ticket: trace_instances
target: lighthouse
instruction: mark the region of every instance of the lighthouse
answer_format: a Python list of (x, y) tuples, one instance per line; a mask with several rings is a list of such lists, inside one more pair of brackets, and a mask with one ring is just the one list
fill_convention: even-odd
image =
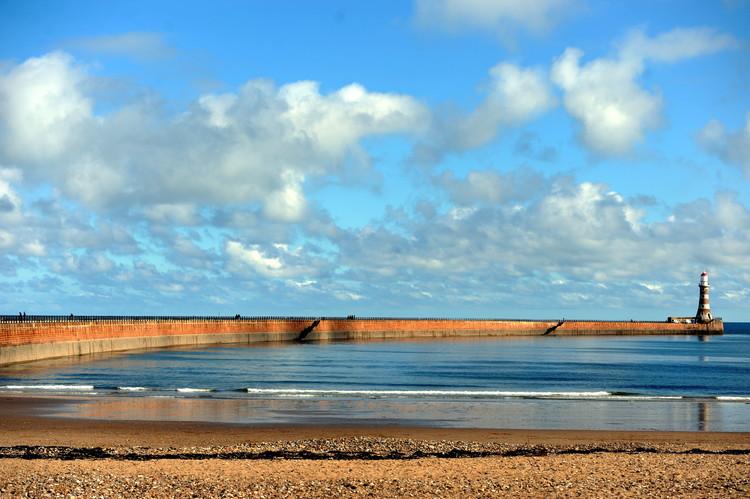
[(700, 276), (699, 289), (700, 291), (698, 308), (696, 316), (696, 322), (703, 323), (711, 322), (713, 319), (710, 307), (709, 296), (709, 289), (710, 287), (708, 279), (708, 274), (705, 270)]

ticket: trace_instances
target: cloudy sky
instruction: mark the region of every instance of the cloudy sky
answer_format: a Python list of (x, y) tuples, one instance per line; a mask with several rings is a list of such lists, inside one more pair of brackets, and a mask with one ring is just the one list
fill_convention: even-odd
[(696, 313), (699, 272), (711, 272), (713, 311), (728, 320), (750, 319), (750, 1), (463, 0), (186, 2), (0, 1), (0, 313), (365, 315), (655, 319)]

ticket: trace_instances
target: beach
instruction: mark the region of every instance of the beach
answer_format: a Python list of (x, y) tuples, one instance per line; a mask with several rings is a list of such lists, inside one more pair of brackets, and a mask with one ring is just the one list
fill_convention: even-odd
[(750, 397), (745, 389), (748, 334), (729, 334), (706, 341), (687, 337), (555, 338), (480, 339), (456, 341), (409, 341), (184, 348), (63, 359), (6, 367), (0, 374), (0, 496), (7, 497), (569, 497), (573, 496), (746, 497), (750, 494)]
[(71, 398), (15, 396), (0, 397), (0, 494), (4, 497), (106, 497), (139, 495), (145, 497), (368, 497), (545, 496), (658, 496), (745, 497), (750, 493), (750, 433), (698, 432), (592, 431), (488, 429), (347, 425), (254, 425), (167, 421), (127, 421), (50, 417), (51, 409), (71, 402)]

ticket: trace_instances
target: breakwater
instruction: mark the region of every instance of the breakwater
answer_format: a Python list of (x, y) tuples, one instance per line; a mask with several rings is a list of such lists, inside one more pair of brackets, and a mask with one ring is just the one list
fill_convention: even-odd
[(553, 335), (562, 336), (589, 335), (710, 335), (723, 333), (723, 323), (720, 318), (706, 324), (635, 321), (528, 320), (486, 319), (310, 317), (169, 317), (61, 316), (0, 316), (0, 365), (60, 357), (141, 349), (212, 344), (307, 341), (367, 340), (384, 339)]

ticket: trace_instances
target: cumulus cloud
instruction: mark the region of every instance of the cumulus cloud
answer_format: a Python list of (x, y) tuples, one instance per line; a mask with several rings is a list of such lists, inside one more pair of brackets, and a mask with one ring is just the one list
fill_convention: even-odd
[[(392, 213), (382, 223), (351, 231), (339, 240), (342, 265), (351, 270), (345, 276), (370, 284), (366, 296), (382, 296), (387, 285), (388, 296), (400, 296), (416, 306), (430, 292), (432, 302), (444, 300), (456, 307), (472, 307), (478, 303), (495, 304), (500, 313), (508, 313), (504, 302), (521, 309), (525, 303), (537, 307), (539, 296), (545, 296), (545, 310), (597, 305), (613, 309), (642, 302), (647, 308), (680, 311), (680, 304), (693, 308), (694, 283), (684, 284), (705, 268), (720, 275), (726, 289), (741, 287), (743, 280), (735, 276), (748, 275), (750, 240), (747, 236), (750, 218), (747, 208), (733, 195), (719, 195), (714, 198), (675, 206), (665, 219), (650, 222), (639, 199), (628, 199), (603, 184), (576, 181), (565, 177), (546, 180), (536, 195), (522, 201), (495, 197), (470, 209), (435, 209), (431, 216)], [(675, 299), (686, 292), (689, 300), (682, 304)], [(554, 288), (564, 282), (565, 290)]]
[(618, 55), (613, 58), (601, 58), (582, 64), (583, 52), (575, 48), (567, 48), (555, 61), (551, 70), (551, 78), (564, 92), (564, 105), (568, 112), (581, 123), (581, 141), (594, 152), (604, 156), (626, 155), (637, 144), (643, 141), (646, 132), (657, 127), (661, 123), (662, 96), (656, 91), (650, 92), (640, 86), (637, 81), (644, 71), (646, 62), (674, 62), (684, 59), (713, 53), (735, 45), (736, 41), (730, 36), (707, 28), (678, 28), (650, 38), (643, 30), (633, 30), (620, 45)]
[(746, 116), (745, 126), (735, 132), (727, 131), (723, 124), (717, 120), (711, 120), (706, 125), (698, 134), (698, 141), (707, 151), (715, 155), (725, 162), (732, 165), (739, 167), (746, 177), (750, 180), (750, 111)]
[(635, 79), (642, 71), (641, 61), (633, 60), (621, 60), (599, 59), (582, 66), (580, 62), (584, 52), (569, 48), (555, 61), (551, 72), (552, 80), (565, 91), (564, 104), (569, 113), (582, 124), (581, 138), (584, 144), (597, 153), (604, 155), (616, 155), (628, 152), (634, 145), (642, 140), (646, 131), (659, 125), (662, 102), (660, 96), (649, 93), (637, 85)]
[(415, 5), (416, 22), (421, 26), (453, 32), (468, 30), (480, 30), (488, 32), (507, 40), (520, 27), (538, 35), (546, 31), (577, 6), (578, 2), (574, 0), (530, 0), (523, 2), (508, 0), (416, 0)]
[(311, 254), (302, 247), (296, 247), (292, 249), (285, 243), (276, 243), (271, 245), (247, 244), (234, 240), (227, 240), (224, 247), (228, 270), (239, 275), (257, 274), (270, 279), (289, 279), (297, 277), (302, 277), (309, 280), (320, 274), (329, 263), (318, 256)]
[(433, 121), (422, 142), (416, 146), (415, 155), (416, 159), (426, 162), (434, 162), (447, 152), (462, 151), (481, 146), (493, 140), (501, 129), (529, 121), (557, 104), (545, 74), (541, 70), (533, 68), (524, 68), (508, 63), (500, 63), (489, 70), (490, 78), (484, 99), (469, 113), (448, 113), (434, 115)]
[(171, 118), (153, 101), (138, 102), (102, 115), (94, 115), (92, 99), (85, 94), (86, 70), (65, 53), (54, 53), (13, 66), (0, 77), (0, 124), (4, 132), (0, 158), (21, 166), (35, 180), (55, 183), (68, 197), (98, 209), (129, 209), (134, 203), (157, 215), (168, 206), (199, 204), (254, 203), (262, 207), (268, 217), (287, 222), (299, 221), (307, 212), (303, 184), (307, 178), (339, 173), (349, 164), (368, 158), (359, 142), (368, 136), (396, 133), (417, 133), (428, 121), (428, 111), (414, 99), (405, 95), (371, 92), (355, 83), (323, 95), (315, 82), (304, 81), (278, 86), (266, 80), (249, 81), (236, 93), (200, 96), (187, 110)]
[(303, 177), (290, 171), (286, 171), (281, 178), (285, 181), (280, 189), (271, 192), (264, 202), (264, 212), (272, 219), (282, 221), (291, 222), (301, 219), (306, 210), (306, 203), (302, 189), (302, 185)]
[(31, 58), (0, 75), (0, 128), (2, 132), (2, 152), (8, 161), (37, 163), (57, 158), (67, 151), (85, 123), (92, 118), (92, 102), (82, 92), (80, 87), (85, 78), (85, 70), (74, 62), (73, 57), (61, 52), (54, 52), (38, 58)]
[[(699, 269), (725, 275), (722, 287), (736, 300), (750, 283), (750, 211), (730, 192), (669, 208), (667, 217), (650, 212), (640, 197), (628, 198), (607, 185), (561, 176), (546, 176), (529, 169), (474, 169), (464, 173), (429, 174), (431, 200), (421, 200), (414, 206), (389, 207), (385, 216), (362, 227), (344, 228), (306, 196), (307, 183), (346, 174), (352, 163), (368, 163), (362, 141), (383, 134), (406, 134), (429, 143), (439, 153), (481, 146), (509, 127), (533, 118), (556, 104), (543, 71), (502, 63), (491, 69), (483, 100), (472, 110), (442, 121), (411, 96), (370, 91), (355, 83), (327, 93), (307, 80), (281, 85), (254, 79), (233, 92), (201, 95), (177, 114), (169, 114), (154, 100), (139, 101), (102, 113), (87, 91), (87, 69), (65, 54), (55, 53), (6, 67), (0, 78), (0, 164), (15, 167), (0, 169), (0, 271), (7, 278), (6, 303), (17, 303), (15, 296), (46, 296), (46, 303), (85, 303), (88, 311), (125, 312), (214, 310), (206, 307), (233, 307), (230, 313), (342, 313), (431, 313), (440, 310), (511, 314), (520, 307), (540, 307), (540, 296), (551, 307), (621, 307), (625, 304), (673, 305), (676, 290)], [(567, 52), (557, 63), (568, 107), (611, 106), (627, 118), (620, 123), (607, 112), (592, 121), (625, 140), (593, 134), (589, 140), (607, 145), (603, 150), (619, 150), (641, 137), (649, 118), (658, 121), (660, 98), (636, 85), (646, 61), (671, 61), (715, 49), (685, 48), (676, 56), (660, 36), (644, 39), (634, 36), (617, 58), (582, 63), (582, 56)], [(713, 122), (700, 134), (703, 145), (740, 165), (748, 130), (732, 132)], [(523, 137), (515, 149), (528, 156), (548, 154), (533, 145), (533, 137)], [(604, 87), (626, 88), (632, 93), (606, 93)], [(642, 96), (640, 113), (628, 108)], [(139, 310), (117, 309), (125, 301)]]
[(487, 97), (468, 117), (462, 125), (461, 140), (465, 146), (475, 146), (486, 142), (493, 138), (499, 125), (504, 124), (508, 125), (525, 121), (545, 111), (555, 105), (555, 99), (552, 95), (546, 80), (541, 71), (533, 69), (523, 68), (507, 63), (501, 63), (490, 69), (491, 81)]
[[(641, 213), (620, 195), (610, 191), (605, 185), (588, 183), (576, 184), (568, 178), (545, 183), (539, 194), (523, 200), (492, 195), (486, 204), (459, 213), (449, 210), (426, 221), (402, 216), (389, 218), (403, 221), (399, 229), (391, 231), (384, 228), (361, 230), (342, 253), (352, 268), (360, 268), (364, 265), (376, 274), (387, 269), (397, 275), (409, 274), (409, 267), (414, 272), (440, 271), (441, 275), (466, 273), (479, 275), (506, 267), (522, 273), (560, 272), (581, 277), (612, 266), (620, 273), (627, 271), (618, 265), (631, 258), (639, 245)], [(628, 274), (636, 269), (628, 263)], [(622, 253), (614, 257), (613, 248)]]
[(244, 247), (242, 244), (236, 241), (227, 241), (225, 249), (230, 260), (230, 264), (236, 268), (243, 265), (248, 266), (257, 272), (268, 277), (282, 276), (285, 271), (285, 267), (280, 258), (267, 256), (259, 249), (257, 245), (249, 248)]

